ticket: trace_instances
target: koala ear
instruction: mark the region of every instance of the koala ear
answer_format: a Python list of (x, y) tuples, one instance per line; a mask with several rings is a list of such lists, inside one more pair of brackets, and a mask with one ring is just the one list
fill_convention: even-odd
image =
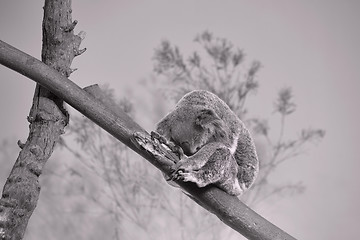
[(214, 111), (210, 109), (205, 109), (201, 110), (196, 118), (195, 123), (197, 125), (201, 126), (202, 128), (206, 128), (211, 124), (216, 122), (220, 120), (220, 119)]
[(195, 123), (203, 128), (222, 128), (223, 124), (223, 122), (220, 118), (213, 110), (209, 109), (205, 109), (201, 110), (197, 117), (195, 121)]
[(203, 109), (205, 110), (201, 110), (195, 121), (195, 124), (203, 128), (203, 129), (207, 129), (213, 136), (218, 137), (226, 137), (226, 133), (224, 123), (223, 121), (213, 110), (209, 109)]

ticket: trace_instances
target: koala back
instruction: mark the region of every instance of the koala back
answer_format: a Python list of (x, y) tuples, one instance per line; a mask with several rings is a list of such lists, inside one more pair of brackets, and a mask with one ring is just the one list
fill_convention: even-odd
[(214, 140), (223, 140), (223, 143), (230, 148), (234, 145), (234, 141), (235, 142), (240, 131), (239, 126), (243, 125), (240, 119), (236, 115), (229, 107), (226, 103), (217, 96), (209, 91), (203, 90), (194, 90), (185, 95), (178, 103), (175, 109), (179, 109), (181, 113), (182, 111), (189, 115), (196, 115), (192, 117), (196, 117), (199, 116), (200, 112), (206, 110), (213, 111), (222, 124), (212, 125), (217, 128), (226, 134), (226, 137), (222, 139), (216, 136)]
[(250, 188), (254, 182), (257, 176), (259, 169), (259, 163), (256, 151), (255, 145), (247, 128), (243, 125), (239, 134), (239, 137), (237, 141), (237, 147), (235, 152), (234, 157), (237, 162), (238, 167), (238, 178), (240, 183), (245, 185), (246, 189)]

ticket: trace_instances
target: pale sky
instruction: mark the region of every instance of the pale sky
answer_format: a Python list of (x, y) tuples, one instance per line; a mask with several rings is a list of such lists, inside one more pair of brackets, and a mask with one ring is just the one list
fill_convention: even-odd
[[(260, 207), (259, 213), (298, 239), (316, 240), (321, 239), (357, 239), (360, 234), (359, 224), (360, 210), (360, 173), (359, 149), (360, 135), (358, 105), (360, 101), (360, 26), (360, 1), (353, 0), (281, 1), (218, 1), (212, 0), (184, 1), (92, 1), (78, 0), (73, 2), (73, 18), (79, 21), (76, 31), (84, 30), (87, 34), (82, 46), (88, 48), (87, 52), (73, 62), (72, 68), (79, 68), (70, 78), (81, 86), (108, 83), (117, 90), (117, 95), (121, 97), (127, 92), (132, 92), (134, 98), (141, 98), (136, 82), (149, 77), (152, 70), (152, 53), (162, 39), (167, 39), (179, 46), (185, 53), (197, 48), (193, 40), (197, 33), (208, 30), (218, 36), (227, 38), (246, 52), (248, 62), (255, 59), (260, 61), (264, 67), (259, 72), (260, 88), (256, 96), (251, 99), (248, 106), (254, 116), (272, 117), (272, 106), (278, 90), (285, 86), (292, 86), (298, 108), (295, 114), (289, 118), (286, 131), (293, 135), (302, 127), (324, 128), (327, 133), (325, 139), (315, 147), (310, 147), (308, 153), (278, 170), (277, 181), (302, 181), (307, 188), (304, 194), (286, 198)], [(41, 49), (42, 1), (2, 0), (0, 4), (0, 39), (39, 59)], [(30, 80), (0, 65), (0, 107), (1, 111), (0, 140), (11, 138), (25, 140), (28, 134), (28, 125), (26, 118), (30, 108), (35, 84)], [(0, 179), (1, 187), (6, 179)], [(143, 123), (148, 130), (152, 127)]]

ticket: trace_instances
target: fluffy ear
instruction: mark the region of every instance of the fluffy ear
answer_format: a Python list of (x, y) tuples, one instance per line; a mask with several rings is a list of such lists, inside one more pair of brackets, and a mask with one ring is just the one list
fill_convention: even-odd
[(211, 124), (217, 122), (215, 121), (219, 121), (220, 119), (214, 111), (210, 109), (204, 109), (200, 111), (195, 121), (195, 123), (203, 128), (205, 128)]
[(195, 124), (203, 128), (204, 129), (208, 129), (213, 135), (217, 135), (223, 137), (227, 136), (225, 130), (223, 121), (213, 110), (209, 109), (203, 109), (205, 110), (201, 110), (195, 121)]

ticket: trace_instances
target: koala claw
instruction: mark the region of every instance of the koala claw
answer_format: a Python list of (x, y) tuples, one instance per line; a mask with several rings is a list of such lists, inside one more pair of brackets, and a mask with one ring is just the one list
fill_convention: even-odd
[(166, 138), (158, 133), (153, 131), (151, 131), (151, 137), (153, 140), (156, 139), (162, 144), (166, 144), (167, 142)]
[(191, 182), (197, 182), (197, 180), (195, 176), (194, 177), (194, 172), (190, 171), (186, 171), (185, 169), (177, 169), (172, 175), (172, 180), (178, 180), (186, 182), (190, 181)]
[(182, 180), (181, 178), (181, 174), (185, 172), (184, 171), (183, 169), (178, 169), (176, 170), (172, 173), (170, 178), (172, 179), (170, 180)]
[(191, 172), (181, 172), (179, 173), (180, 177), (180, 181), (181, 180), (185, 182), (195, 182), (196, 184), (197, 180), (193, 173)]

